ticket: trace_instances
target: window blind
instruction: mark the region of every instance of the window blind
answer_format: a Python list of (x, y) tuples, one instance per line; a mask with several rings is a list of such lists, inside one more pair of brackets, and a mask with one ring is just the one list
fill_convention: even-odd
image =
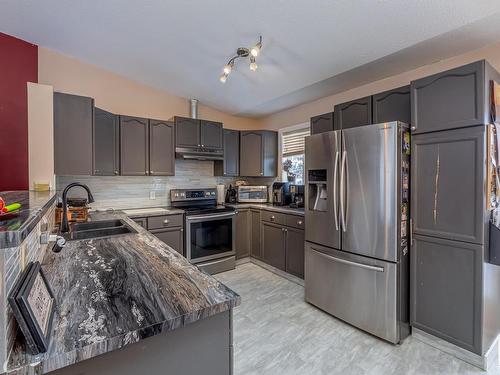
[(303, 154), (305, 150), (305, 137), (310, 135), (310, 127), (283, 133), (282, 138), (282, 153), (284, 157)]

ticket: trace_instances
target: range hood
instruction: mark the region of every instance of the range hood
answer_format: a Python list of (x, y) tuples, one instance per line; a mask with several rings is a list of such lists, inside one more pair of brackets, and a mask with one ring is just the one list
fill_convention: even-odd
[(224, 160), (224, 151), (220, 149), (200, 148), (190, 148), (176, 147), (176, 157), (185, 159), (194, 160)]

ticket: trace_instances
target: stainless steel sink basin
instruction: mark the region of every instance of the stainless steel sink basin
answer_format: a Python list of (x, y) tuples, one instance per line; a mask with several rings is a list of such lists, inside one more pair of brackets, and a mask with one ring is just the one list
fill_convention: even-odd
[(117, 219), (115, 220), (107, 220), (82, 223), (75, 223), (70, 226), (70, 231), (63, 236), (69, 241), (88, 239), (103, 238), (127, 234), (134, 233), (138, 233), (122, 220)]

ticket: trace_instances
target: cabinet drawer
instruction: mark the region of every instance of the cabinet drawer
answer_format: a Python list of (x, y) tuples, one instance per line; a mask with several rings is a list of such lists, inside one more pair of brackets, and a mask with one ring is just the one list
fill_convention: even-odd
[(143, 217), (141, 218), (133, 218), (132, 220), (139, 225), (145, 229), (147, 229), (147, 218)]
[(177, 215), (168, 215), (160, 216), (148, 217), (148, 230), (154, 229), (158, 229), (170, 227), (176, 227), (183, 226), (183, 217), (182, 213)]
[(286, 215), (285, 218), (285, 225), (296, 228), (301, 229), (305, 229), (305, 222), (304, 217), (295, 215)]
[(263, 210), (261, 213), (261, 219), (262, 221), (266, 221), (278, 224), (283, 224), (283, 226), (286, 222), (286, 214), (276, 213), (278, 212), (267, 211)]

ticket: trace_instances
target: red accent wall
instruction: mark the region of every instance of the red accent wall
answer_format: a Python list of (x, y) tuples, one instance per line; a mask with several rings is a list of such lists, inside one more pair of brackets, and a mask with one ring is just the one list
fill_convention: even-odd
[(27, 95), (27, 82), (38, 82), (38, 47), (32, 44), (5, 34), (0, 33), (0, 163), (0, 191), (11, 190), (27, 190), (29, 186), (28, 155), (28, 118)]

